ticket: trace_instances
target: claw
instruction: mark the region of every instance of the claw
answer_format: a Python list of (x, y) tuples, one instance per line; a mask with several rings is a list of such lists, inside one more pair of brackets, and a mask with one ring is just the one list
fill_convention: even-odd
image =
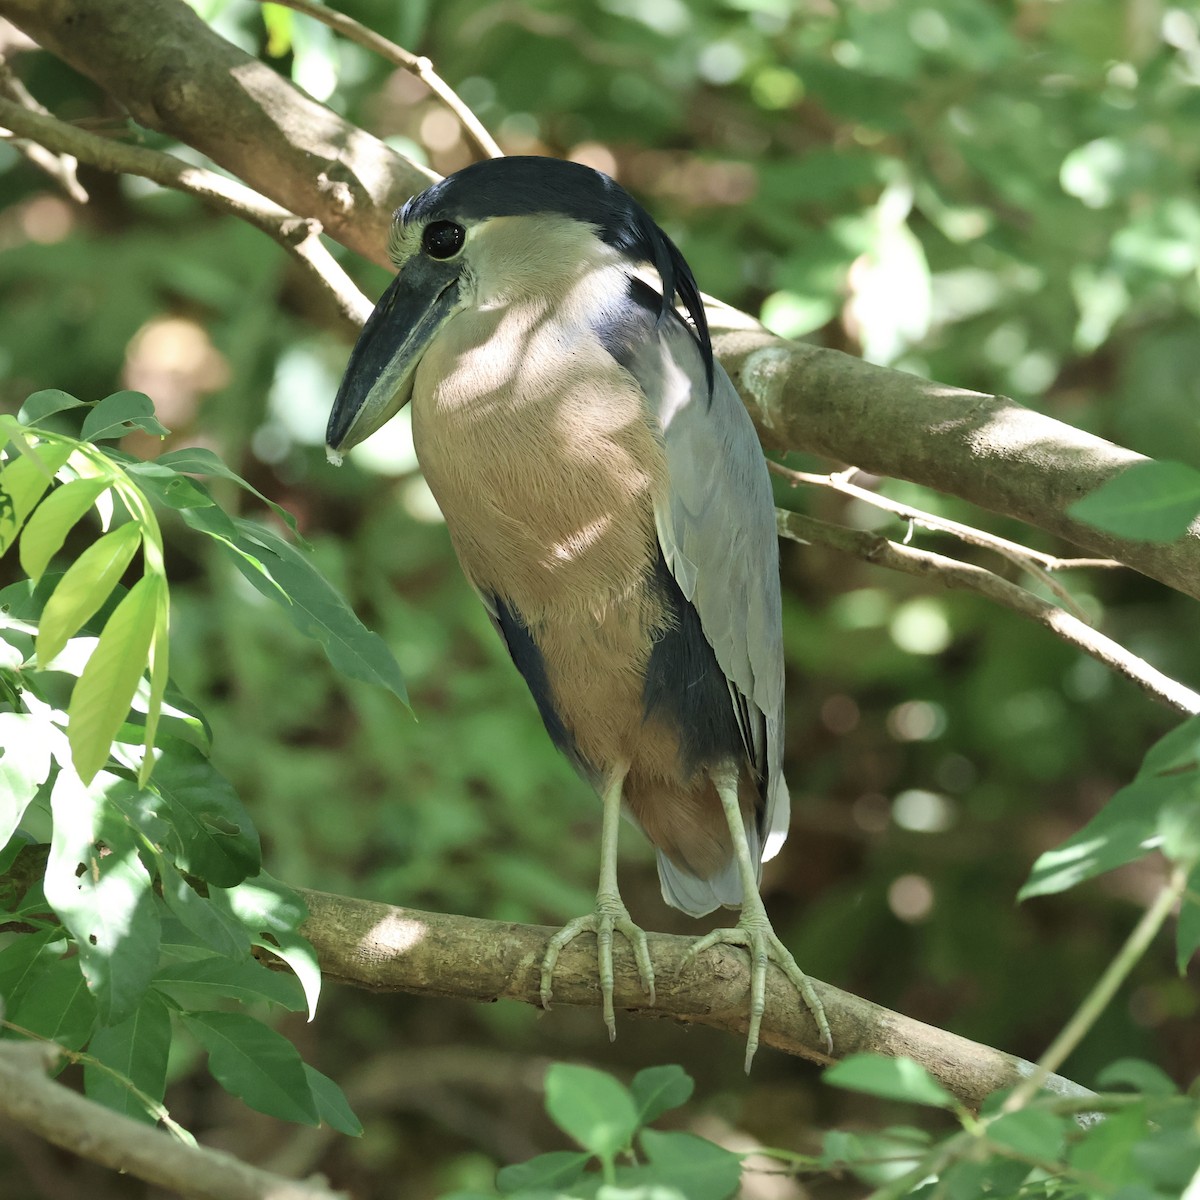
[(759, 1043), (761, 1024), (766, 1002), (765, 989), (768, 962), (774, 962), (795, 987), (812, 1015), (827, 1053), (833, 1054), (832, 1036), (823, 1005), (808, 978), (797, 965), (794, 958), (775, 933), (759, 897), (755, 894), (744, 906), (738, 925), (732, 928), (714, 930), (696, 941), (686, 953), (684, 963), (688, 963), (705, 950), (719, 944), (742, 946), (748, 951), (751, 962), (751, 977), (749, 1022), (744, 1069), (748, 1074)]
[(592, 913), (572, 920), (550, 939), (542, 964), (540, 984), (540, 997), (543, 1009), (551, 1008), (553, 973), (562, 949), (582, 933), (594, 933), (596, 937), (599, 975), (603, 1006), (603, 1017), (611, 1041), (615, 1039), (616, 1031), (613, 997), (614, 981), (612, 945), (614, 931), (621, 933), (630, 944), (634, 954), (642, 987), (652, 1007), (655, 1002), (654, 974), (644, 931), (632, 921), (620, 898), (602, 895), (597, 898), (596, 910)]

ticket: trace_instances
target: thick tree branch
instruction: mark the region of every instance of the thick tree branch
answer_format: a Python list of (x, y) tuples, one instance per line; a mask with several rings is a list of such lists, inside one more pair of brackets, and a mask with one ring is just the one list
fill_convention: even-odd
[(297, 1183), (245, 1164), (223, 1151), (186, 1144), (166, 1133), (94, 1103), (46, 1076), (61, 1056), (58, 1047), (47, 1043), (0, 1042), (0, 1115), (47, 1140), (82, 1157), (198, 1200), (344, 1200), (345, 1193), (332, 1191), (319, 1179)]
[(0, 14), (108, 92), (143, 126), (164, 132), (198, 149), (254, 189), (293, 212), (316, 218), (331, 238), (386, 266), (386, 236), (392, 210), (437, 177), (400, 157), (378, 140), (304, 94), (266, 65), (226, 41), (180, 0), (1, 0)]
[(871, 563), (935, 581), (948, 588), (969, 590), (1045, 626), (1068, 644), (1073, 645), (1130, 680), (1159, 702), (1186, 715), (1200, 714), (1200, 694), (1164, 674), (1066, 610), (981, 567), (893, 541), (877, 533), (843, 527), (800, 514), (776, 510), (779, 533), (794, 540), (821, 544)]
[(780, 340), (749, 317), (725, 305), (711, 305), (709, 311), (717, 352), (744, 398), (767, 448), (809, 450), (876, 474), (908, 479), (1026, 522), (1108, 558), (1112, 558), (1193, 597), (1200, 598), (1200, 519), (1184, 537), (1169, 543), (1147, 543), (1115, 537), (1069, 517), (1068, 507), (1145, 457), (1001, 397), (981, 395), (870, 364), (839, 352)]
[[(1200, 598), (1200, 521), (1183, 537), (1163, 545), (1116, 538), (1069, 518), (1068, 507), (1144, 457), (1011, 402), (871, 365), (831, 350), (782, 341), (733, 308), (713, 303), (709, 313), (719, 357), (734, 378), (768, 447), (810, 450), (869, 471), (918, 482), (1029, 523), (1103, 556), (1114, 558), (1188, 595)], [(143, 124), (176, 135), (289, 210), (316, 218), (333, 238), (385, 266), (390, 214), (397, 204), (433, 178), (219, 37), (179, 0), (0, 0), (0, 14), (107, 90)]]
[[(490, 1001), (505, 998), (539, 1006), (540, 964), (552, 929), (414, 910), (299, 888), (311, 915), (301, 931), (315, 946), (325, 978), (368, 989)], [(837, 1057), (862, 1052), (909, 1056), (922, 1064), (965, 1104), (975, 1109), (992, 1090), (1014, 1086), (1035, 1069), (1026, 1061), (903, 1016), (814, 979), (829, 1020)], [(614, 948), (615, 1004), (628, 1011), (714, 1027), (742, 1037), (746, 1033), (749, 974), (746, 956), (736, 948), (716, 947), (689, 963), (684, 959), (693, 939), (651, 933), (647, 939), (656, 970), (657, 1005), (647, 1008), (631, 952), (620, 938)], [(762, 1043), (822, 1063), (829, 1063), (809, 1012), (780, 972), (769, 973)], [(600, 1007), (593, 938), (582, 938), (564, 948), (553, 980), (556, 1004)], [(1046, 1086), (1067, 1095), (1087, 1095), (1086, 1090), (1058, 1076)]]

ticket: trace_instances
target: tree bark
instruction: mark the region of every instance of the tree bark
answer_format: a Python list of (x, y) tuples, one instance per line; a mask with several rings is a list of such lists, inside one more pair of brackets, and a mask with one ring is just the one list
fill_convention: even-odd
[(296, 214), (317, 218), (331, 237), (366, 257), (386, 266), (386, 234), (392, 211), (412, 193), (429, 185), (437, 176), (399, 156), (380, 141), (300, 91), (265, 64), (226, 41), (180, 0), (4, 0), (0, 14), (107, 92), (143, 126), (170, 135), (200, 151), (257, 190)]
[[(540, 966), (553, 929), (403, 908), (300, 888), (310, 914), (301, 931), (315, 947), (324, 978), (367, 989), (491, 1001), (504, 998), (540, 1006)], [(913, 1057), (969, 1108), (976, 1109), (991, 1091), (1013, 1087), (1035, 1070), (1030, 1062), (901, 1015), (814, 979), (831, 1027), (836, 1059), (862, 1052)], [(630, 948), (621, 938), (614, 943), (614, 1005), (630, 1013), (706, 1025), (743, 1037), (747, 1027), (749, 965), (744, 951), (719, 945), (689, 962), (684, 959), (692, 938), (650, 933), (648, 945), (656, 973), (656, 1005), (648, 1008)], [(766, 1007), (761, 1034), (761, 1044), (820, 1063), (829, 1063), (811, 1015), (794, 988), (778, 970), (768, 972)], [(594, 938), (581, 938), (563, 949), (554, 976), (554, 1004), (600, 1008)], [(1052, 1075), (1046, 1087), (1064, 1095), (1085, 1096), (1091, 1093), (1061, 1077)]]

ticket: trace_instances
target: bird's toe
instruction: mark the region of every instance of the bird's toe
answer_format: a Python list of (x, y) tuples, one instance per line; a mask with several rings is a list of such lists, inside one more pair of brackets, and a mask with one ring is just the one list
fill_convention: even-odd
[(645, 932), (630, 918), (623, 902), (605, 896), (599, 898), (594, 912), (570, 921), (550, 939), (542, 964), (539, 996), (544, 1009), (551, 1007), (553, 974), (562, 949), (582, 933), (592, 933), (596, 935), (598, 974), (602, 999), (603, 1018), (611, 1039), (615, 1039), (614, 976), (612, 950), (614, 933), (621, 933), (629, 943), (633, 951), (641, 984), (651, 1006), (655, 1003), (655, 980)]

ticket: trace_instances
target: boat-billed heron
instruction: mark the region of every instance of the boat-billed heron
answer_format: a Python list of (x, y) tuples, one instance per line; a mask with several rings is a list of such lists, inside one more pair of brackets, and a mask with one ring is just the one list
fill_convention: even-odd
[[(371, 315), (351, 355), (328, 425), (330, 458), (361, 442), (410, 402), (416, 454), (445, 518), (458, 558), (533, 695), (549, 737), (603, 800), (600, 879), (594, 912), (569, 923), (550, 941), (541, 970), (541, 1000), (549, 1006), (553, 972), (561, 949), (584, 931), (596, 934), (605, 1023), (614, 1035), (612, 945), (614, 931), (629, 939), (650, 1004), (655, 980), (644, 933), (631, 919), (617, 888), (617, 835), (622, 813), (641, 828), (655, 847), (665, 902), (696, 917), (723, 906), (741, 906), (740, 922), (699, 939), (692, 954), (723, 941), (748, 948), (753, 966), (746, 1068), (758, 1044), (768, 962), (774, 961), (802, 994), (827, 1045), (831, 1036), (820, 1000), (771, 926), (758, 890), (761, 861), (775, 852), (787, 833), (789, 798), (781, 767), (784, 683), (777, 539), (771, 490), (755, 430), (730, 380), (714, 358), (699, 289), (678, 248), (621, 186), (587, 166), (545, 158), (511, 157), (469, 165), (410, 200), (396, 213), (388, 249), (398, 272)], [(676, 294), (691, 321), (676, 313)]]

